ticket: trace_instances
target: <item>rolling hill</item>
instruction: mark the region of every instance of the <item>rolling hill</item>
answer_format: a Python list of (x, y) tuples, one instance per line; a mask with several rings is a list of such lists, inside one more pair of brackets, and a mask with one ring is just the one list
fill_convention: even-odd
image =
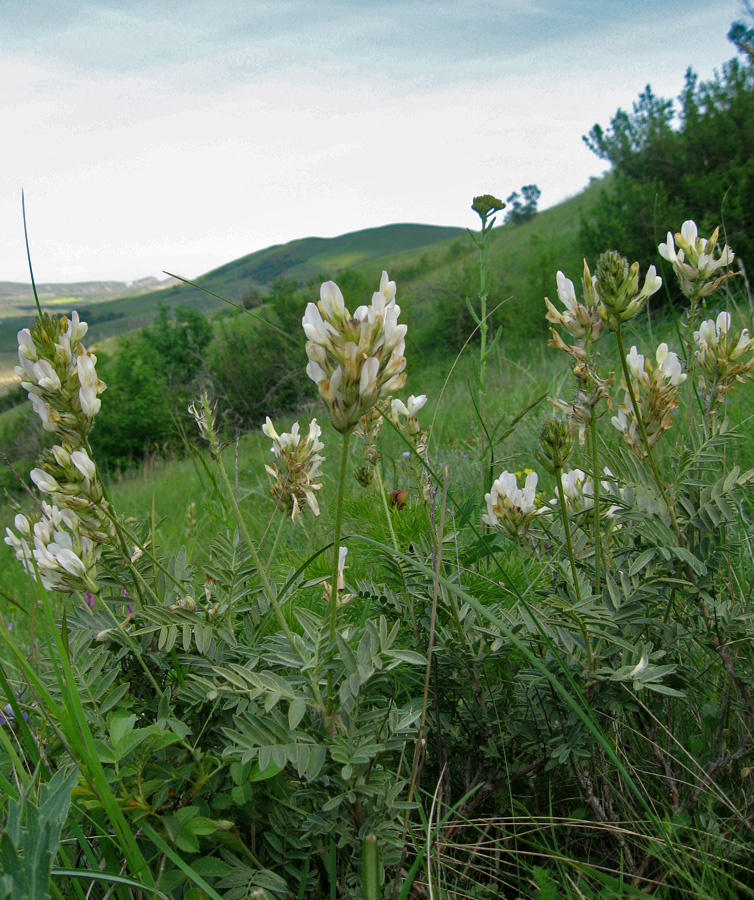
[[(255, 252), (210, 271), (195, 281), (204, 288), (238, 304), (251, 295), (262, 298), (277, 278), (287, 278), (303, 284), (322, 275), (332, 278), (342, 271), (380, 260), (399, 260), (438, 243), (450, 242), (464, 235), (464, 229), (418, 224), (394, 224), (329, 238), (308, 237)], [(109, 300), (102, 298), (102, 292), (88, 286), (109, 284), (114, 291), (116, 283), (88, 283), (73, 285), (37, 286), (43, 306), (57, 311), (63, 300), (66, 306), (76, 305), (83, 317), (89, 322), (92, 339), (98, 341), (142, 327), (152, 321), (160, 305), (189, 305), (209, 315), (224, 307), (223, 302), (198, 289), (171, 280), (171, 285), (154, 290), (135, 292)], [(22, 315), (15, 314), (7, 308), (7, 301), (0, 282), (0, 307), (5, 306), (5, 317), (0, 323), (0, 354), (15, 352), (17, 331), (29, 324), (33, 317), (34, 306), (28, 286)]]

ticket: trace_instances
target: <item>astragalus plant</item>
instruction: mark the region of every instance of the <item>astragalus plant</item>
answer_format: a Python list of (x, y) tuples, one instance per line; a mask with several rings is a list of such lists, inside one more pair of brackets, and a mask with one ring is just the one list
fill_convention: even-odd
[[(331, 579), (308, 577), (307, 568), (329, 545), (326, 532), (310, 549), (308, 564), (287, 572), (252, 537), (225, 467), (216, 403), (206, 390), (189, 408), (215, 467), (223, 528), (209, 549), (209, 562), (198, 572), (184, 549), (165, 559), (157, 544), (152, 522), (123, 521), (107, 499), (87, 442), (105, 386), (95, 378), (94, 357), (79, 343), (87, 328), (77, 317), (43, 320), (18, 336), (23, 381), (45, 425), (63, 438), (42, 460), (32, 479), (56, 506), (44, 503), (38, 517), (19, 514), (6, 539), (29, 574), (44, 587), (71, 594), (63, 623), (67, 654), (79, 687), (58, 678), (55, 649), (36, 674), (49, 692), (79, 695), (98, 757), (148, 862), (148, 870), (128, 875), (171, 896), (255, 897), (376, 896), (388, 868), (400, 857), (407, 776), (399, 761), (412, 749), (422, 702), (402, 687), (425, 657), (404, 643), (400, 619), (378, 608), (369, 616), (346, 563), (365, 548), (340, 543), (348, 436), (371, 408), (405, 383), (405, 326), (399, 324), (394, 285), (385, 273), (371, 303), (348, 313), (336, 284), (323, 284), (321, 305), (310, 304), (304, 317), (309, 368), (344, 445)], [(314, 524), (321, 513), (323, 444), (317, 422), (279, 434), (269, 417), (262, 431), (272, 440), (270, 517), (280, 516), (280, 527), (297, 528), (307, 514)], [(413, 398), (396, 406), (415, 442), (420, 436), (416, 415), (424, 400)], [(57, 766), (79, 762), (64, 742), (53, 741)], [(82, 870), (108, 868), (95, 850), (80, 859)], [(51, 715), (41, 704), (28, 726), (37, 731)], [(83, 804), (96, 807), (98, 802), (85, 782), (79, 786)], [(85, 841), (88, 829), (83, 819), (79, 837)]]
[[(234, 481), (215, 402), (207, 391), (190, 406), (217, 491), (212, 507), (220, 528), (195, 561), (184, 548), (165, 556), (153, 521), (126, 522), (110, 504), (87, 442), (102, 392), (77, 319), (45, 319), (19, 337), (25, 383), (46, 426), (61, 436), (33, 476), (46, 499), (39, 514), (18, 517), (7, 539), (38, 586), (71, 595), (47, 655), (31, 666), (6, 631), (18, 665), (15, 686), (3, 680), (28, 759), (3, 741), (7, 771), (31, 772), (39, 746), (55, 768), (82, 767), (61, 845), (78, 844), (70, 865), (91, 878), (109, 876), (117, 896), (129, 896), (125, 877), (175, 899), (426, 897), (575, 896), (735, 897), (750, 894), (752, 728), (754, 724), (749, 489), (753, 476), (730, 462), (737, 429), (728, 419), (731, 395), (754, 369), (754, 347), (726, 292), (733, 255), (686, 224), (661, 252), (675, 266), (690, 303), (675, 347), (636, 336), (636, 316), (663, 284), (653, 267), (645, 276), (613, 250), (584, 271), (581, 291), (561, 272), (555, 279), (559, 301), (545, 303), (552, 345), (568, 359), (572, 387), (549, 397), (556, 414), (541, 423), (539, 443), (524, 460), (498, 456), (484, 491), (456, 484), (424, 424), (426, 395), (402, 396), (409, 356), (394, 283), (383, 273), (378, 290), (352, 313), (333, 281), (301, 312), (309, 373), (322, 405), (317, 418), (282, 431), (268, 417), (262, 430), (270, 442), (263, 491), (243, 491)], [(246, 516), (249, 503), (266, 504), (271, 540), (258, 539)], [(398, 465), (389, 459), (387, 434), (400, 447)], [(486, 460), (502, 452), (497, 438), (486, 441)], [(618, 354), (618, 373), (608, 367), (611, 340)], [(396, 490), (385, 489), (389, 461)], [(513, 428), (523, 414), (504, 411)], [(335, 461), (335, 485), (323, 465)], [(70, 894), (78, 882), (58, 876)]]

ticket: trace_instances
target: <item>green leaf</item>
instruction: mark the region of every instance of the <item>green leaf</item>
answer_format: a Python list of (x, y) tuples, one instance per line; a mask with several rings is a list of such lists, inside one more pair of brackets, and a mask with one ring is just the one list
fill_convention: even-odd
[(426, 666), (427, 662), (426, 658), (420, 654), (416, 652), (408, 650), (399, 650), (391, 650), (386, 653), (388, 657), (399, 660), (414, 665), (422, 665)]
[(202, 816), (195, 816), (187, 821), (182, 828), (197, 836), (209, 835), (217, 831), (217, 826), (213, 820)]
[(185, 829), (182, 829), (175, 840), (175, 846), (179, 849), (187, 853), (198, 853), (200, 848), (198, 840), (196, 836)]
[(113, 745), (113, 754), (116, 761), (120, 761), (134, 750), (146, 739), (151, 736), (152, 732), (151, 728), (145, 728), (141, 729), (135, 729), (127, 733)]
[(655, 555), (655, 549), (651, 548), (641, 553), (631, 564), (629, 568), (629, 576), (634, 576), (649, 564)]
[(297, 698), (290, 702), (288, 710), (288, 723), (291, 731), (295, 731), (306, 712), (306, 704), (304, 700)]
[(136, 721), (136, 715), (132, 714), (127, 716), (115, 716), (111, 719), (109, 732), (111, 741), (113, 745), (117, 744), (124, 736), (125, 734), (133, 729)]
[(690, 565), (694, 572), (698, 575), (702, 576), (707, 573), (707, 568), (705, 564), (685, 548), (676, 546), (672, 546), (668, 548), (679, 560)]

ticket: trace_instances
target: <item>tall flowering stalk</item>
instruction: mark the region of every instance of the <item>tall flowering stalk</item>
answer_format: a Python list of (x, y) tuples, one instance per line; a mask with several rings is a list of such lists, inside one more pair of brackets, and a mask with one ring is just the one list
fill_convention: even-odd
[[(487, 359), (495, 345), (499, 341), (501, 333), (499, 329), (488, 344), (489, 326), (488, 322), (487, 303), (489, 296), (489, 271), (488, 258), (491, 232), (495, 223), (495, 215), (504, 209), (506, 204), (493, 195), (488, 194), (474, 197), (471, 208), (481, 219), (481, 229), (479, 233), (469, 232), (479, 251), (479, 302), (480, 306), (478, 314), (469, 301), (467, 303), (471, 315), (478, 328), (480, 336), (480, 348), (478, 378), (478, 413), (484, 433), (485, 395), (485, 380)], [(492, 455), (492, 447), (482, 446), (482, 484), (484, 492), (488, 490), (492, 481), (492, 458), (488, 467), (485, 462), (487, 451)]]
[[(394, 426), (409, 444), (413, 445), (417, 456), (427, 463), (428, 459), (428, 432), (422, 428), (418, 420), (418, 413), (425, 407), (427, 400), (427, 396), (422, 394), (417, 396), (411, 395), (405, 403), (397, 397), (392, 400), (388, 417)], [(412, 463), (419, 487), (425, 502), (429, 502), (431, 498), (431, 479), (427, 469), (418, 465), (416, 457), (412, 457)]]
[(600, 299), (596, 286), (596, 276), (592, 276), (585, 259), (582, 282), (584, 303), (578, 302), (573, 282), (561, 272), (557, 272), (557, 287), (559, 299), (564, 308), (561, 312), (545, 297), (546, 319), (554, 325), (560, 325), (573, 339), (573, 343), (566, 343), (555, 329), (551, 328), (552, 339), (547, 343), (570, 356), (577, 387), (572, 401), (552, 397), (550, 401), (560, 413), (565, 414), (571, 424), (578, 432), (580, 445), (584, 444), (589, 429), (593, 471), (594, 501), (597, 511), (594, 521), (595, 559), (595, 587), (599, 592), (601, 579), (601, 540), (599, 502), (600, 491), (596, 408), (603, 399), (611, 406), (609, 387), (613, 376), (603, 380), (597, 373), (594, 345), (604, 333), (605, 321), (600, 312)]
[[(693, 396), (695, 377), (694, 368), (696, 361), (694, 342), (701, 301), (715, 293), (734, 273), (723, 271), (733, 262), (735, 255), (726, 243), (722, 248), (718, 248), (719, 228), (715, 229), (709, 239), (700, 237), (696, 223), (692, 220), (686, 220), (676, 235), (668, 231), (666, 241), (658, 245), (658, 251), (661, 257), (671, 263), (682, 292), (690, 302), (686, 317), (685, 338), (688, 364), (690, 400)], [(689, 402), (689, 416), (692, 407)]]
[(302, 324), (307, 339), (306, 350), (309, 361), (306, 373), (317, 385), (320, 396), (327, 406), (333, 426), (343, 435), (339, 485), (336, 512), (333, 557), (332, 595), (330, 605), (330, 640), (334, 642), (338, 601), (338, 549), (340, 545), (342, 516), (349, 438), (356, 425), (382, 399), (406, 383), (405, 336), (408, 326), (397, 323), (401, 308), (395, 303), (396, 285), (383, 270), (378, 291), (373, 294), (371, 306), (361, 305), (351, 314), (337, 285), (331, 281), (322, 283), (319, 302), (307, 304)]
[(642, 288), (639, 287), (639, 266), (636, 262), (629, 266), (628, 261), (615, 251), (607, 251), (601, 255), (597, 265), (595, 287), (600, 296), (599, 314), (615, 334), (624, 375), (624, 383), (627, 389), (636, 425), (642, 440), (655, 482), (666, 506), (670, 508), (665, 487), (654, 458), (629, 369), (622, 333), (622, 326), (641, 311), (651, 296), (659, 290), (663, 283), (654, 266), (649, 267)]
[(96, 374), (96, 356), (85, 348), (82, 341), (89, 328), (74, 311), (70, 318), (40, 315), (31, 329), (24, 329), (18, 333), (18, 364), (16, 371), (45, 430), (58, 436), (61, 442), (42, 454), (30, 477), (39, 490), (50, 498), (52, 504), (42, 503), (42, 516), (17, 515), (14, 522), (18, 535), (8, 528), (6, 539), (18, 558), (33, 577), (38, 573), (44, 588), (62, 591), (79, 590), (97, 594), (97, 564), (103, 544), (110, 539), (112, 517), (97, 468), (91, 456), (88, 437), (101, 406), (99, 396), (106, 387)]

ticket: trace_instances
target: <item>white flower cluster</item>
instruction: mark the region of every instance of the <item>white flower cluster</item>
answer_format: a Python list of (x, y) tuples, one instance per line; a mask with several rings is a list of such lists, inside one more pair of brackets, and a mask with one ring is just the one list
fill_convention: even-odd
[(674, 235), (668, 231), (666, 243), (659, 243), (658, 250), (661, 256), (671, 263), (678, 278), (683, 294), (690, 298), (698, 299), (708, 296), (716, 291), (727, 278), (731, 277), (731, 273), (718, 274), (719, 270), (728, 266), (733, 262), (734, 254), (726, 243), (716, 256), (716, 246), (720, 229), (715, 230), (709, 239), (699, 237), (696, 223), (690, 219), (682, 224), (681, 232)]
[(79, 321), (79, 315), (74, 311), (69, 319), (64, 316), (57, 320), (45, 317), (37, 321), (33, 329), (24, 329), (18, 333), (18, 350), (19, 364), (15, 370), (46, 430), (78, 441), (89, 432), (94, 417), (99, 412), (101, 404), (99, 396), (106, 387), (96, 374), (96, 357), (80, 343), (88, 329), (87, 323)]
[(60, 436), (62, 442), (43, 452), (38, 466), (31, 471), (31, 478), (40, 491), (50, 497), (54, 505), (42, 504), (43, 514), (36, 520), (17, 514), (14, 523), (19, 535), (8, 529), (6, 540), (32, 576), (39, 572), (42, 583), (46, 588), (64, 591), (83, 589), (96, 594), (96, 566), (101, 550), (100, 544), (109, 539), (110, 525), (101, 481), (87, 449), (86, 439), (101, 405), (99, 394), (106, 388), (96, 375), (96, 357), (80, 343), (88, 327), (74, 311), (70, 318), (39, 317), (32, 328), (18, 332), (19, 364), (16, 370), (29, 397), (46, 430)]
[(490, 493), (486, 494), (487, 513), (482, 516), (482, 522), (503, 532), (513, 539), (522, 538), (526, 533), (534, 517), (548, 511), (546, 507), (536, 507), (537, 472), (528, 472), (523, 489), (519, 488), (516, 475), (506, 470), (493, 483)]
[(36, 579), (38, 571), (44, 589), (66, 591), (74, 589), (96, 593), (97, 587), (93, 575), (102, 548), (81, 530), (81, 521), (73, 511), (42, 502), (42, 517), (34, 523), (22, 514), (15, 515), (14, 524), (20, 536), (15, 535), (8, 527), (5, 542), (11, 546), (29, 575)]
[(418, 412), (426, 405), (427, 399), (426, 395), (415, 396), (411, 395), (406, 403), (395, 397), (392, 401), (388, 415), (391, 421), (404, 436), (415, 443), (422, 445), (418, 451), (422, 455), (426, 450), (426, 433), (422, 432), (417, 416)]
[(293, 425), (290, 433), (278, 434), (269, 416), (261, 429), (273, 442), (271, 451), (281, 464), (280, 470), (276, 463), (265, 465), (265, 469), (275, 480), (271, 490), (272, 495), (281, 506), (289, 511), (294, 522), (298, 515), (301, 503), (305, 502), (314, 515), (318, 516), (320, 511), (315, 492), (321, 489), (322, 484), (314, 481), (320, 474), (321, 464), (325, 459), (318, 453), (325, 446), (319, 439), (322, 431), (315, 418), (310, 423), (308, 435), (302, 439), (298, 422)]
[[(665, 431), (672, 426), (672, 413), (678, 406), (678, 388), (687, 378), (677, 354), (669, 350), (667, 343), (660, 343), (655, 354), (656, 367), (639, 352), (633, 345), (625, 358), (631, 375), (633, 389), (650, 446), (654, 445)], [(624, 401), (619, 406), (617, 415), (612, 417), (611, 421), (614, 427), (623, 433), (624, 437), (636, 454), (641, 457), (646, 456), (637, 418), (627, 385), (623, 382), (625, 393)]]
[[(561, 474), (561, 480), (567, 513), (569, 517), (586, 517), (594, 507), (594, 484), (592, 478), (577, 468)], [(615, 505), (605, 506), (600, 511), (600, 519), (611, 518), (617, 509)], [(608, 493), (611, 489), (611, 481), (601, 480), (600, 484), (603, 492)], [(555, 507), (559, 506), (559, 499), (556, 497), (550, 501), (551, 506)], [(606, 467), (603, 471), (607, 477), (612, 479), (612, 472)]]
[(318, 386), (320, 395), (328, 407), (334, 427), (341, 433), (348, 433), (380, 399), (405, 385), (405, 337), (407, 326), (398, 324), (400, 309), (395, 303), (396, 286), (383, 271), (379, 290), (373, 294), (371, 306), (360, 306), (351, 314), (345, 306), (343, 295), (337, 285), (330, 281), (322, 284), (318, 304), (308, 303), (302, 323), (307, 339), (306, 349), (309, 360), (306, 373)]
[(754, 368), (754, 344), (746, 329), (731, 334), (731, 315), (723, 310), (715, 320), (710, 319), (703, 322), (693, 336), (697, 349), (694, 355), (702, 371), (704, 392), (707, 396), (712, 393), (719, 399), (727, 392), (732, 389), (736, 381), (744, 381), (744, 377)]
[(546, 296), (545, 303), (547, 308), (546, 319), (554, 325), (559, 325), (575, 338), (575, 345), (567, 345), (555, 330), (551, 329), (552, 337), (549, 344), (583, 362), (587, 356), (587, 345), (598, 340), (606, 326), (598, 313), (599, 296), (595, 288), (596, 276), (591, 276), (585, 260), (584, 265), (584, 305), (577, 300), (573, 282), (564, 275), (562, 271), (557, 271), (557, 288), (559, 298), (564, 307), (564, 311), (559, 311)]

